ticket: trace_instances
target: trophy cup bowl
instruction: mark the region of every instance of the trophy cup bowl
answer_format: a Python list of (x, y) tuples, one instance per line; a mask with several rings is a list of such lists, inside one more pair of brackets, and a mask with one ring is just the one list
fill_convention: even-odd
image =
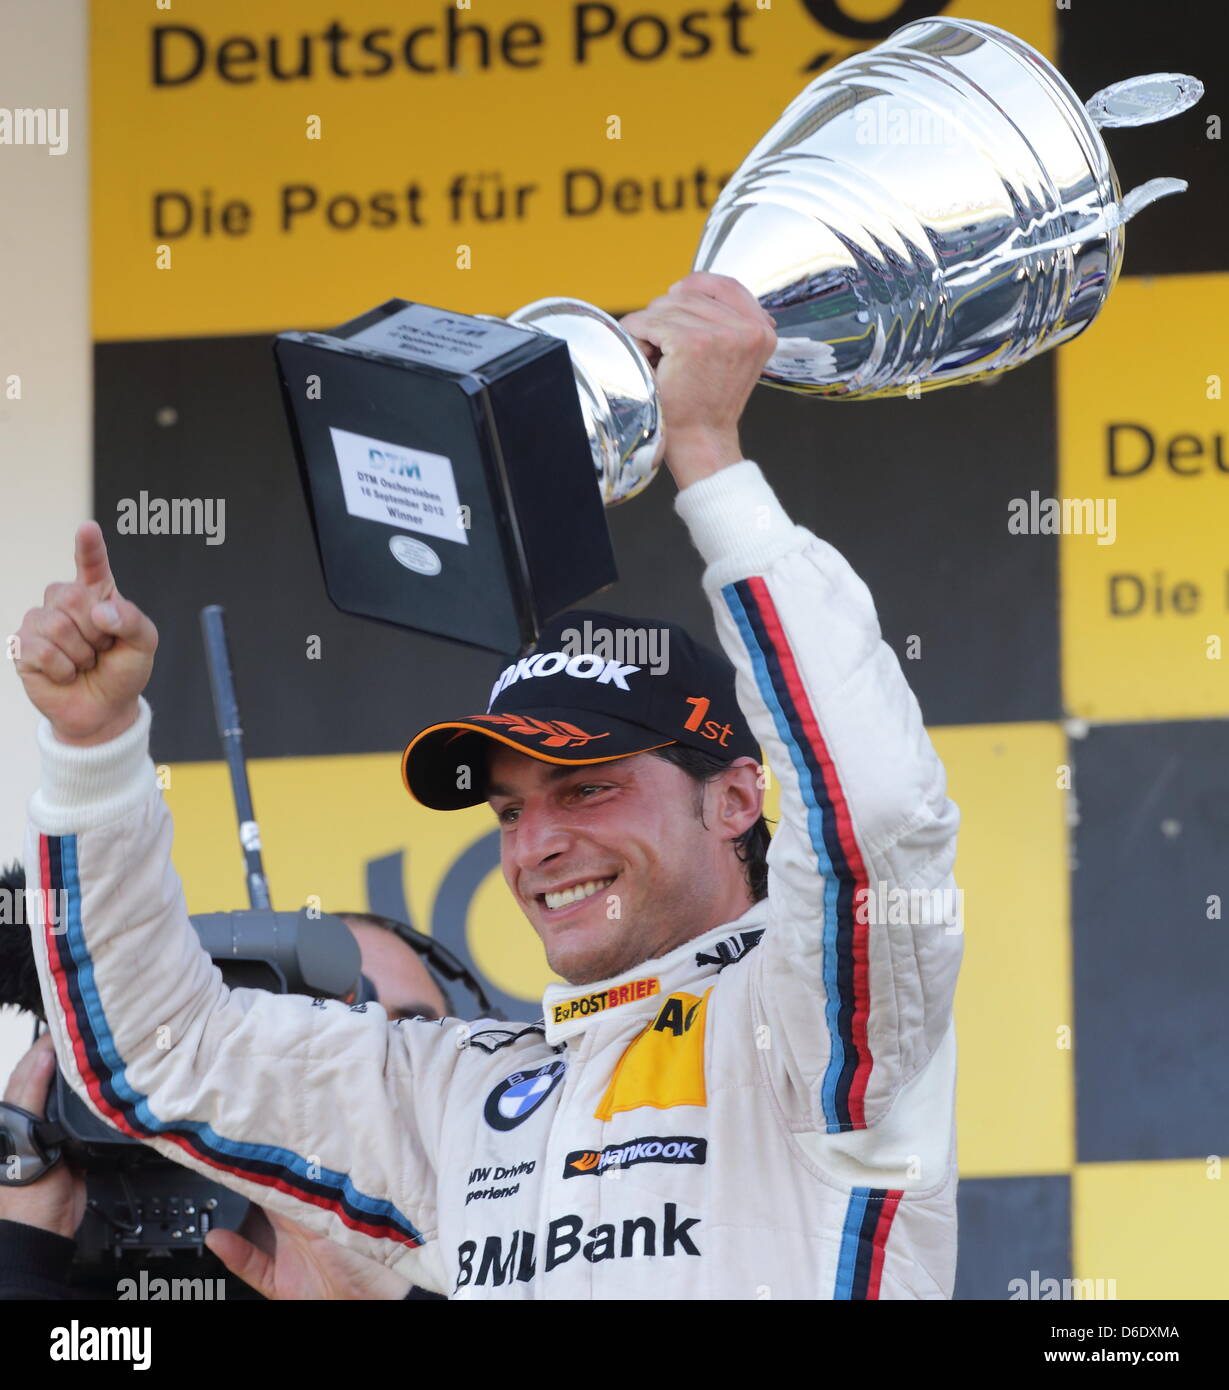
[[(1114, 84), (1083, 104), (1057, 70), (1035, 49), (999, 27), (971, 20), (933, 18), (906, 24), (883, 43), (820, 74), (793, 100), (720, 192), (706, 221), (692, 268), (733, 277), (749, 289), (777, 324), (778, 348), (760, 380), (783, 389), (837, 399), (875, 399), (972, 382), (1012, 368), (1082, 332), (1097, 316), (1120, 272), (1126, 220), (1157, 198), (1186, 189), (1181, 179), (1155, 178), (1123, 197), (1099, 127), (1142, 124), (1186, 110), (1202, 96), (1202, 84), (1182, 74), (1155, 74)], [(564, 338), (569, 344), (603, 500), (608, 507), (634, 496), (651, 481), (663, 452), (662, 426), (650, 369), (634, 343), (609, 316), (577, 299), (539, 300), (507, 316), (506, 322)]]

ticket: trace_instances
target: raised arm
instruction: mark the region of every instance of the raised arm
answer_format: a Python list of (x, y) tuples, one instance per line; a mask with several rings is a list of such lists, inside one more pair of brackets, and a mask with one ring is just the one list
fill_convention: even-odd
[(830, 1135), (860, 1130), (882, 1121), (906, 1085), (925, 1068), (947, 1039), (963, 939), (952, 872), (960, 813), (946, 795), (946, 777), (895, 655), (882, 640), (869, 591), (834, 548), (789, 521), (755, 463), (744, 461), (681, 492), (676, 505), (708, 563), (704, 580), (723, 647), (738, 669), (739, 700), (780, 788), (780, 818), (768, 854), (770, 926), (754, 966), (761, 976), (764, 1017), (777, 1036), (772, 1063), (791, 1093), (782, 1098), (797, 1118)]
[(107, 1123), (308, 1227), (391, 1264), (435, 1234), (434, 1160), (439, 1103), (458, 1052), (438, 1026), (416, 1023), (388, 1024), (383, 1009), (227, 988), (192, 928), (171, 856), (172, 826), (148, 752), (150, 710), (140, 694), (151, 672), (157, 636), (150, 620), (117, 592), (99, 527), (86, 522), (77, 533), (77, 579), (48, 589), (42, 607), (28, 612), (19, 633), (18, 673), (39, 712), (42, 783), (30, 802), (26, 855), (27, 882), (42, 892), (43, 922), (31, 924), (42, 990), (60, 1067), (83, 1100)]
[[(695, 273), (624, 325), (652, 347), (667, 408), (667, 461), (680, 490), (675, 504), (706, 564), (703, 581), (723, 648), (737, 669), (739, 701), (780, 788), (780, 820), (769, 851), (769, 928), (750, 965), (766, 1030), (766, 1065), (791, 1126), (839, 1137), (882, 1124), (906, 1088), (912, 1088), (904, 1119), (890, 1134), (893, 1151), (914, 1152), (919, 1125), (926, 1129), (928, 1168), (946, 1144), (955, 1061), (950, 1009), (963, 946), (952, 872), (959, 812), (947, 797), (945, 775), (899, 663), (881, 636), (870, 592), (834, 547), (791, 522), (755, 463), (742, 459), (737, 418), (772, 347), (764, 313), (745, 289), (726, 277)], [(856, 1164), (873, 1168), (883, 1152), (851, 1144)]]

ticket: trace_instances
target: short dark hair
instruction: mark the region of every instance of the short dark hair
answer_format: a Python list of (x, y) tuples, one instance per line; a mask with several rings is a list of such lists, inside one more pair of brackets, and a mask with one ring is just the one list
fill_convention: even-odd
[(368, 911), (354, 911), (344, 910), (331, 914), (352, 923), (381, 929), (396, 937), (421, 959), (429, 977), (441, 995), (445, 1008), (445, 1017), (459, 1017), (445, 984), (417, 944), (405, 931), (406, 924), (395, 919)]
[[(753, 825), (733, 840), (736, 856), (744, 866), (748, 885), (754, 902), (759, 902), (767, 896), (767, 853), (771, 838), (767, 820), (762, 814)], [(677, 767), (701, 786), (713, 780), (730, 766), (729, 762), (703, 750), (676, 743), (647, 751), (653, 755)]]

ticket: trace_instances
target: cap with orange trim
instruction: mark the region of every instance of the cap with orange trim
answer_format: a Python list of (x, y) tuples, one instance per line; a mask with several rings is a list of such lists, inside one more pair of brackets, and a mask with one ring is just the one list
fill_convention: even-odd
[(534, 649), (498, 672), (486, 711), (430, 725), (414, 736), (403, 754), (402, 775), (408, 792), (425, 807), (452, 811), (484, 802), (483, 753), (493, 740), (546, 762), (590, 764), (626, 757), (677, 742), (732, 761), (745, 755), (760, 761), (760, 750), (735, 697), (735, 669), (726, 658), (697, 643), (677, 624), (644, 620), (596, 610), (570, 610), (547, 622)]

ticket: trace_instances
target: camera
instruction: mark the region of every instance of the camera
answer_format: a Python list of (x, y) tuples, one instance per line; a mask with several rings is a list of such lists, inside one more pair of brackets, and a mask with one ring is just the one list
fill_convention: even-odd
[[(251, 1205), (246, 1198), (162, 1156), (138, 1139), (117, 1130), (97, 1117), (73, 1090), (58, 1068), (48, 1099), (46, 1121), (12, 1107), (0, 1107), (0, 1153), (23, 1160), (0, 1177), (21, 1186), (36, 1180), (62, 1155), (85, 1172), (88, 1208), (77, 1234), (77, 1264), (96, 1268), (109, 1260), (124, 1265), (178, 1257), (199, 1258), (206, 1253), (204, 1237), (211, 1228), (238, 1229)], [(304, 909), (294, 912), (254, 909), (197, 915), (189, 919), (229, 988), (253, 988), (360, 1004), (375, 999), (375, 988), (361, 973), (360, 949), (341, 918)], [(1, 1001), (22, 1005), (29, 1001), (14, 998)]]

